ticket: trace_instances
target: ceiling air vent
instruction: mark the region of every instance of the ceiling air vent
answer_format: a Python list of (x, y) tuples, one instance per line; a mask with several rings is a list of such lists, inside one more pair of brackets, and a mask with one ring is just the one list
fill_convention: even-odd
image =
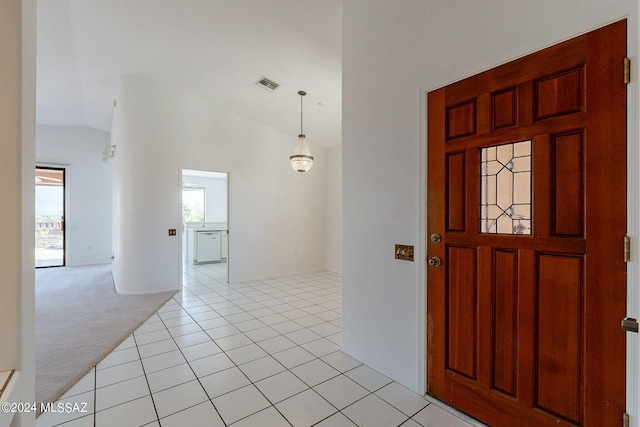
[(273, 92), (280, 85), (263, 76), (262, 78), (258, 80), (255, 84), (258, 86), (263, 88), (271, 92)]

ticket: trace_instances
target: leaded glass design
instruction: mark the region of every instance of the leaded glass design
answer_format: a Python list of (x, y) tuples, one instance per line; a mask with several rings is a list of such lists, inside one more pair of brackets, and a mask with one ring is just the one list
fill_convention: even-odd
[(482, 148), (480, 159), (480, 233), (509, 234), (518, 234), (531, 235), (531, 141), (523, 141), (504, 145)]

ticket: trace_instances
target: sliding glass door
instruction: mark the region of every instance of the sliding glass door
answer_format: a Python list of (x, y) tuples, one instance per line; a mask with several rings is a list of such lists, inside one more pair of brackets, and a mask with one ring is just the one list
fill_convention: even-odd
[(64, 226), (65, 210), (65, 168), (36, 167), (35, 176), (35, 267), (53, 267), (65, 265), (65, 230)]

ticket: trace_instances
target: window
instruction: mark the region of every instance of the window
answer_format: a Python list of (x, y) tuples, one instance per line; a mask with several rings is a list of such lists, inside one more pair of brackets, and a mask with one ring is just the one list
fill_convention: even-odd
[(185, 222), (201, 222), (205, 221), (205, 188), (183, 188), (182, 195), (182, 220)]
[(482, 148), (480, 158), (480, 233), (519, 234), (531, 235), (531, 140), (497, 146)]

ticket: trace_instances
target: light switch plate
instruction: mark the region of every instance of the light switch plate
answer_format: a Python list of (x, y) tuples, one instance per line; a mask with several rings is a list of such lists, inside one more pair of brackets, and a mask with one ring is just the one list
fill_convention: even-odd
[(175, 236), (177, 235), (176, 230), (177, 229), (169, 229), (168, 231), (168, 235), (171, 236)]
[(397, 244), (395, 246), (395, 259), (410, 261), (414, 261), (414, 246)]

